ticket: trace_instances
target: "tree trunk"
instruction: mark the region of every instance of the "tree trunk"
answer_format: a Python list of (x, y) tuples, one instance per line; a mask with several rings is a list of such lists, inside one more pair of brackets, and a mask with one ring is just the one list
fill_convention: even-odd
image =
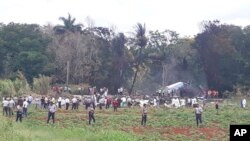
[(133, 91), (134, 85), (136, 81), (137, 75), (139, 70), (139, 66), (137, 64), (135, 75), (134, 76), (132, 85), (129, 91), (129, 95), (131, 95), (132, 91)]
[(162, 64), (162, 85), (164, 88), (165, 84), (165, 66), (163, 62)]

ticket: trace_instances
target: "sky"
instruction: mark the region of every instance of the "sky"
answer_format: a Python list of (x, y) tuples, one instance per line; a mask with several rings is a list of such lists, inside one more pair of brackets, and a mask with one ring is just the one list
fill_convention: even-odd
[(62, 24), (58, 17), (67, 17), (69, 12), (76, 19), (76, 23), (81, 23), (87, 26), (87, 17), (93, 20), (95, 26), (111, 27), (115, 28), (117, 32), (121, 32), (128, 33), (134, 31), (134, 27), (138, 22), (147, 24), (146, 25), (147, 30), (158, 30), (162, 31), (166, 29), (175, 31), (182, 36), (192, 36), (200, 32), (201, 32), (201, 22), (204, 21), (217, 19), (224, 23), (237, 25), (243, 27), (250, 24), (250, 0), (1, 0), (0, 11), (0, 22), (7, 24), (10, 22), (27, 23), (34, 23), (42, 25), (52, 24), (53, 25)]

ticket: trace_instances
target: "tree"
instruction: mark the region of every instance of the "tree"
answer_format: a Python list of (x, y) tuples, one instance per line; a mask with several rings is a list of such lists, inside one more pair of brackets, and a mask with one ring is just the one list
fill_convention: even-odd
[(112, 39), (112, 67), (112, 75), (111, 86), (113, 86), (112, 92), (117, 92), (117, 89), (122, 86), (124, 86), (129, 77), (129, 65), (130, 61), (127, 47), (125, 45), (127, 41), (127, 40), (124, 34), (122, 33), (120, 33)]
[(73, 19), (69, 13), (67, 18), (63, 17), (59, 17), (59, 21), (60, 19), (63, 23), (63, 26), (59, 25), (54, 27), (54, 31), (58, 34), (62, 34), (66, 32), (67, 31), (74, 32), (72, 33), (77, 32), (81, 32), (82, 30), (83, 25), (81, 24), (75, 24), (75, 20), (76, 20), (74, 17)]
[(175, 31), (167, 30), (160, 32), (157, 30), (155, 31), (150, 31), (149, 34), (149, 38), (148, 53), (148, 58), (150, 58), (153, 62), (154, 63), (160, 63), (162, 67), (162, 86), (165, 86), (167, 79), (167, 75), (171, 75), (172, 76), (171, 74), (168, 74), (167, 68), (170, 68), (170, 62), (173, 61), (171, 62), (175, 61), (173, 53), (173, 46), (177, 43), (178, 39), (178, 35)]
[(143, 62), (144, 59), (143, 52), (144, 49), (147, 44), (146, 31), (145, 23), (143, 26), (141, 23), (137, 23), (136, 27), (135, 28), (135, 38), (134, 42), (135, 48), (135, 59), (134, 61), (135, 71), (131, 87), (129, 91), (129, 94), (131, 94), (133, 90), (135, 82), (136, 82), (136, 80), (138, 73), (140, 70), (139, 71), (140, 66)]
[(48, 59), (48, 55), (46, 51), (49, 41), (50, 43), (50, 38), (42, 33), (40, 25), (32, 24), (24, 24), (10, 23), (7, 25), (2, 25), (0, 32), (0, 51), (3, 56), (0, 57), (4, 60), (0, 61), (3, 64), (2, 75), (6, 77), (12, 77), (13, 73), (14, 73), (20, 70), (25, 74), (25, 76), (30, 83), (32, 82), (32, 78), (40, 73), (42, 73)]
[(233, 86), (238, 84), (239, 80), (242, 76), (246, 62), (242, 56), (242, 52), (244, 48), (244, 42), (241, 42), (245, 39), (241, 28), (233, 25), (220, 24), (219, 21), (209, 21), (205, 22), (203, 26), (204, 28), (203, 32), (197, 35), (195, 39), (195, 44), (200, 54), (202, 62), (203, 67), (206, 74), (208, 86), (209, 88), (216, 89), (221, 91), (228, 90), (233, 90)]

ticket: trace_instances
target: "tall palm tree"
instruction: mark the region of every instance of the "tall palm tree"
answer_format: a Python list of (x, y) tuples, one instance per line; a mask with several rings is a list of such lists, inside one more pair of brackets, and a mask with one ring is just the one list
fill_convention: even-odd
[(126, 47), (125, 46), (126, 42), (126, 38), (124, 34), (122, 33), (120, 33), (112, 39), (112, 44), (113, 60), (113, 78), (112, 82), (113, 82), (114, 91), (116, 91), (119, 87), (123, 86), (124, 80), (124, 74), (128, 68), (128, 61), (126, 57), (125, 51)]
[(141, 23), (137, 23), (137, 25), (135, 27), (135, 44), (138, 49), (136, 50), (135, 67), (136, 70), (134, 76), (131, 88), (130, 87), (129, 94), (133, 93), (132, 92), (134, 87), (134, 83), (135, 84), (138, 73), (140, 70), (139, 71), (140, 66), (143, 62), (143, 51), (145, 47), (147, 44), (147, 39), (145, 33), (146, 35), (146, 28), (145, 23), (143, 26)]
[(65, 33), (63, 32), (69, 31), (74, 33), (75, 32), (81, 32), (82, 30), (83, 25), (81, 24), (75, 24), (75, 20), (76, 20), (74, 17), (73, 19), (69, 13), (67, 18), (63, 17), (59, 17), (59, 20), (63, 21), (63, 25), (64, 26), (60, 25), (54, 27), (55, 32), (60, 34), (61, 33)]

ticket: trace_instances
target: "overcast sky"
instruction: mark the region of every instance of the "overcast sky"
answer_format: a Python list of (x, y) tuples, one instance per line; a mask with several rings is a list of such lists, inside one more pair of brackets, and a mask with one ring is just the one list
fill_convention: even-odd
[(158, 29), (161, 30), (168, 29), (176, 31), (182, 36), (195, 35), (200, 31), (199, 26), (200, 23), (205, 20), (212, 20), (217, 19), (224, 23), (233, 24), (241, 26), (250, 25), (250, 0), (2, 0), (0, 7), (0, 21), (6, 24), (10, 22), (29, 23), (36, 23), (41, 25), (45, 25), (49, 23), (54, 25), (62, 23), (57, 19), (62, 16), (66, 18), (68, 13), (75, 17), (77, 23), (82, 23), (86, 25), (86, 17), (88, 16), (94, 20), (96, 26), (106, 26), (104, 27), (116, 26), (117, 31), (128, 32), (133, 31), (133, 28), (136, 23), (146, 23), (147, 30), (154, 30)]

